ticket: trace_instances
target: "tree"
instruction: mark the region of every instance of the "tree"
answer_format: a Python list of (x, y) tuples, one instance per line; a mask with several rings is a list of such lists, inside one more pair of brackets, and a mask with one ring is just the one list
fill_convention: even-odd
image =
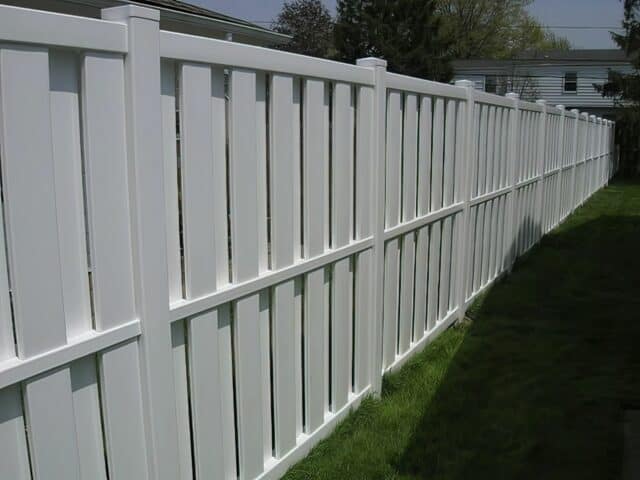
[(546, 31), (525, 9), (533, 0), (437, 0), (437, 11), (442, 17), (443, 31), (451, 40), (452, 49), (451, 54), (454, 58), (510, 58), (525, 50), (541, 51), (570, 48), (569, 41)]
[(632, 63), (633, 71), (630, 73), (611, 71), (609, 75), (609, 80), (604, 84), (595, 86), (604, 95), (612, 98), (621, 105), (625, 103), (629, 106), (640, 108), (640, 0), (624, 0), (624, 14), (623, 27), (626, 33), (622, 34), (612, 33), (612, 38), (620, 48), (624, 50)]
[(514, 66), (510, 71), (504, 74), (496, 76), (495, 83), (495, 93), (504, 96), (506, 93), (513, 92), (518, 94), (520, 99), (532, 102), (539, 98), (538, 82), (534, 79), (528, 71), (521, 71)]
[(449, 80), (452, 74), (448, 58), (449, 45), (442, 38), (440, 20), (435, 11), (435, 0), (337, 0), (337, 19), (334, 31), (335, 45), (338, 59), (350, 63), (361, 57), (374, 56), (386, 59), (390, 71), (413, 76), (443, 81)]
[(625, 51), (632, 65), (632, 72), (609, 71), (609, 80), (603, 84), (594, 86), (602, 95), (613, 99), (619, 110), (616, 120), (616, 141), (620, 147), (620, 163), (623, 173), (640, 174), (640, 137), (637, 133), (640, 129), (640, 0), (624, 0), (624, 18), (622, 24), (625, 31), (623, 34), (612, 33), (612, 37), (618, 46)]
[(297, 53), (319, 57), (326, 57), (330, 55), (332, 44), (333, 21), (328, 9), (318, 0), (292, 0), (284, 3), (282, 9), (273, 23), (272, 28), (277, 32), (292, 35), (292, 40), (282, 47), (286, 50)]

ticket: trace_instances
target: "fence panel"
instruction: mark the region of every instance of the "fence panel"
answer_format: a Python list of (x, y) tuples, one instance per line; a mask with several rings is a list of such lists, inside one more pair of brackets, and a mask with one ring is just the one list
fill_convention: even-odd
[(474, 91), (466, 81), (453, 86), (387, 72), (384, 60), (363, 59), (355, 66), (214, 39), (160, 31), (158, 12), (132, 5), (106, 10), (99, 20), (0, 6), (0, 166), (2, 170), (0, 233), (0, 477), (22, 479), (193, 478), (278, 478), (368, 395), (379, 393), (382, 374), (398, 368), (464, 313), (471, 302), (615, 173), (613, 122), (557, 107)]

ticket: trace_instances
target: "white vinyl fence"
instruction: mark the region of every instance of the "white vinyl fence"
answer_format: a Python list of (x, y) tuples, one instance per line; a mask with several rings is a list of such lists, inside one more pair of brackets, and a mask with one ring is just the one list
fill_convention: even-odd
[(278, 478), (367, 395), (379, 392), (383, 373), (399, 366), (465, 312), (470, 302), (530, 247), (608, 181), (614, 171), (612, 122), (562, 109), (474, 91), (466, 82), (453, 86), (387, 73), (383, 60), (367, 59), (349, 65), (250, 46), (159, 30), (158, 12), (132, 5), (107, 9), (99, 20), (0, 6), (0, 154), (2, 190), (0, 265), (0, 479), (234, 479)]

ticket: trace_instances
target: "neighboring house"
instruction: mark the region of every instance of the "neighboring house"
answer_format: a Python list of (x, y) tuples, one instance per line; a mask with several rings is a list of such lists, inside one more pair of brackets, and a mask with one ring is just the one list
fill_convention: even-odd
[(160, 11), (160, 27), (165, 30), (223, 39), (231, 39), (236, 42), (267, 46), (272, 46), (288, 42), (290, 37), (240, 19), (221, 14), (207, 9), (176, 0), (140, 0), (136, 1), (120, 0), (0, 0), (2, 4), (88, 17), (100, 18), (100, 9), (126, 4), (134, 4), (153, 8)]
[(632, 70), (631, 64), (623, 51), (615, 49), (605, 50), (578, 50), (539, 52), (526, 52), (513, 59), (504, 60), (478, 59), (452, 61), (455, 80), (467, 79), (473, 81), (477, 89), (489, 92), (501, 94), (511, 91), (519, 93), (521, 97), (527, 100), (544, 99), (551, 105), (564, 105), (567, 109), (576, 108), (600, 116), (611, 117), (615, 116), (613, 99), (603, 98), (593, 85), (606, 83), (611, 70), (627, 72)]

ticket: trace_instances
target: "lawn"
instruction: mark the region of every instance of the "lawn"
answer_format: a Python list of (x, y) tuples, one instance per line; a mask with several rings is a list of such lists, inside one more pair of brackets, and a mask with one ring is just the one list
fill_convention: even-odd
[(621, 476), (623, 444), (622, 418), (625, 409), (640, 407), (640, 183), (617, 182), (598, 193), (515, 265), (514, 272), (495, 285), (469, 312), (471, 320), (449, 329), (400, 371), (385, 378), (381, 399), (367, 399), (329, 438), (317, 446), (307, 458), (290, 469), (285, 479), (547, 479), (615, 479)]

